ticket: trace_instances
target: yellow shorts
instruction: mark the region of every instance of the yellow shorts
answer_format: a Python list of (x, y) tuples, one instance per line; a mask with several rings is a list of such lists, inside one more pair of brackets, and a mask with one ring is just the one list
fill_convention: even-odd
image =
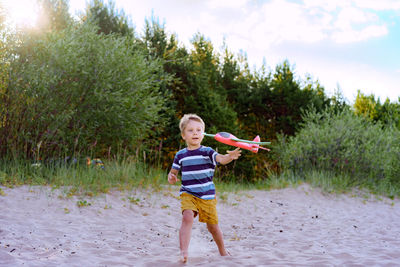
[(181, 202), (181, 208), (182, 214), (184, 210), (193, 210), (195, 213), (195, 218), (199, 213), (199, 221), (205, 223), (214, 224), (218, 224), (218, 219), (216, 207), (217, 201), (216, 199), (206, 200), (198, 198), (190, 194), (186, 193), (182, 193), (180, 196)]

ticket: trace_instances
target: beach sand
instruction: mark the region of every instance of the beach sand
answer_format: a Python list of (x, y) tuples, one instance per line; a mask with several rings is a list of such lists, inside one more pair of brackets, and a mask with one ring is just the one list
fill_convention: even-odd
[(180, 263), (178, 233), (181, 220), (177, 186), (167, 186), (160, 192), (141, 190), (126, 192), (114, 191), (98, 197), (76, 197), (66, 198), (62, 190), (35, 186), (23, 186), (11, 189), (2, 187), (4, 195), (0, 197), (0, 266), (198, 266), (400, 266), (400, 201), (383, 198), (356, 196), (349, 194), (328, 194), (304, 184), (299, 187), (267, 191), (249, 191), (219, 194), (218, 201), (219, 224), (224, 234), (225, 245), (232, 256), (221, 257), (205, 225), (195, 220), (189, 251), (189, 260), (187, 264)]

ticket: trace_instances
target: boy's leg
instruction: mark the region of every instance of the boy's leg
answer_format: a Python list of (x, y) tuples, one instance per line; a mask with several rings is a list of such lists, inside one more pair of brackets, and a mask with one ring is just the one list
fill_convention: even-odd
[(182, 214), (182, 216), (183, 214), (181, 227), (179, 232), (180, 246), (181, 253), (183, 258), (183, 262), (187, 261), (188, 254), (188, 250), (191, 234), (192, 227), (194, 219), (194, 211), (190, 210), (184, 210)]
[(219, 252), (221, 256), (228, 256), (228, 254), (225, 248), (223, 239), (223, 235), (221, 229), (220, 229), (218, 224), (213, 224), (207, 223), (207, 227), (209, 231), (212, 235), (214, 240), (216, 243), (218, 247)]

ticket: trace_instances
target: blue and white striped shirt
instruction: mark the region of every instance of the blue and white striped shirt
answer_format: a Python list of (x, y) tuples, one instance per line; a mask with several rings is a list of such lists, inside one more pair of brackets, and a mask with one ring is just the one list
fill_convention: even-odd
[(182, 185), (180, 191), (180, 195), (184, 192), (191, 194), (202, 199), (215, 199), (215, 187), (213, 180), (214, 171), (217, 164), (216, 159), (218, 153), (209, 147), (201, 146), (200, 148), (193, 150), (189, 150), (185, 148), (177, 152), (175, 156), (172, 168), (181, 172), (182, 180)]

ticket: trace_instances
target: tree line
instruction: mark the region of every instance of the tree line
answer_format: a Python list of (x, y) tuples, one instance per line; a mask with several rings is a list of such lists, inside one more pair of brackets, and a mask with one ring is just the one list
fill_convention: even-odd
[[(339, 92), (333, 96), (328, 96), (319, 82), (309, 77), (299, 78), (287, 60), (270, 70), (264, 65), (258, 70), (250, 69), (246, 57), (232, 53), (227, 46), (217, 52), (210, 40), (200, 33), (193, 35), (190, 48), (181, 45), (174, 34), (168, 34), (165, 26), (153, 17), (147, 21), (142, 33), (137, 33), (122, 10), (117, 10), (113, 1), (106, 4), (101, 0), (92, 0), (77, 20), (69, 14), (67, 0), (38, 0), (42, 18), (36, 27), (12, 31), (4, 25), (5, 13), (1, 14), (0, 72), (0, 157), (34, 160), (85, 156), (112, 157), (116, 155), (132, 155), (166, 168), (171, 164), (173, 155), (184, 146), (178, 127), (179, 118), (186, 113), (198, 113), (206, 123), (206, 132), (213, 133), (226, 131), (244, 139), (251, 139), (258, 135), (264, 140), (276, 142), (279, 136), (294, 136), (303, 126), (303, 114), (310, 109), (318, 113), (328, 110), (336, 114), (348, 110), (368, 120), (382, 122), (383, 127), (400, 127), (400, 105), (386, 100), (383, 104), (372, 95), (366, 97), (360, 91), (352, 107)], [(253, 181), (267, 177), (269, 172), (281, 169), (277, 153), (244, 153), (243, 160), (234, 163), (234, 178)], [(206, 137), (204, 143), (224, 152), (228, 147)], [(222, 168), (223, 174), (228, 172)]]

